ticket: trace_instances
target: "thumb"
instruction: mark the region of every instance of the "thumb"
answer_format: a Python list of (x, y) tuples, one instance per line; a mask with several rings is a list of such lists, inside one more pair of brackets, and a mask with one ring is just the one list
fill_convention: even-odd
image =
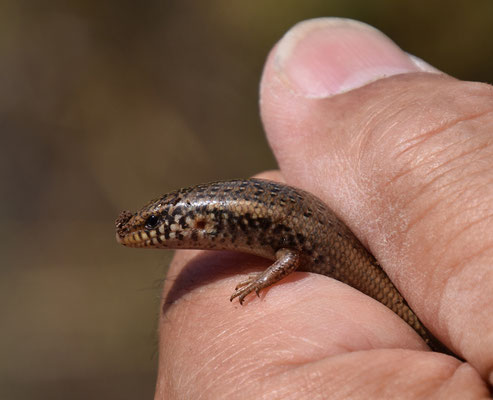
[(287, 182), (311, 191), (328, 203), (370, 249), (423, 322), (447, 346), (473, 364), (486, 379), (493, 369), (493, 226), (492, 222), (493, 186), (493, 90), (489, 85), (461, 82), (439, 72), (422, 61), (405, 53), (380, 32), (364, 24), (342, 19), (319, 19), (300, 23), (287, 33), (269, 55), (261, 85), (261, 113), (269, 141)]

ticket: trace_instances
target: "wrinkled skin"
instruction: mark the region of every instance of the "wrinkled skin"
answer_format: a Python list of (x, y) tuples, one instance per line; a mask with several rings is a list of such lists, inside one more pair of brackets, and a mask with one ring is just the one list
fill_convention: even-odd
[(225, 398), (353, 398), (480, 398), (489, 396), (488, 385), (493, 367), (493, 91), (490, 85), (458, 81), (407, 55), (382, 34), (353, 22), (319, 20), (297, 25), (272, 51), (265, 65), (261, 87), (261, 113), (268, 139), (282, 171), (266, 173), (263, 177), (281, 180), (317, 194), (340, 216), (371, 251), (426, 326), (466, 362), (428, 350), (422, 340), (395, 315), (375, 301), (345, 285), (324, 276), (298, 272), (259, 295), (249, 297), (243, 306), (227, 301), (237, 283), (249, 272), (263, 270), (269, 262), (239, 253), (183, 251), (176, 254), (165, 283), (159, 329), (160, 344), (156, 399)]

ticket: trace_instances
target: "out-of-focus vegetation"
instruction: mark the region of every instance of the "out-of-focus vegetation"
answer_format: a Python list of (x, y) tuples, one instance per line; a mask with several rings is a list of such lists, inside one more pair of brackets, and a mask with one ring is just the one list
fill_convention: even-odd
[(151, 398), (153, 391), (156, 361), (156, 322), (159, 309), (159, 289), (170, 253), (121, 249), (114, 241), (113, 222), (120, 208), (134, 209), (153, 197), (180, 186), (211, 180), (246, 176), (275, 166), (262, 132), (258, 111), (258, 85), (264, 60), (270, 48), (292, 24), (309, 17), (338, 16), (362, 20), (379, 28), (405, 49), (453, 76), (468, 80), (493, 81), (493, 4), (490, 0), (441, 2), (340, 0), (270, 1), (127, 1), (4, 1), (0, 3), (0, 124), (1, 128), (0, 185), (0, 397), (4, 399), (118, 399)]

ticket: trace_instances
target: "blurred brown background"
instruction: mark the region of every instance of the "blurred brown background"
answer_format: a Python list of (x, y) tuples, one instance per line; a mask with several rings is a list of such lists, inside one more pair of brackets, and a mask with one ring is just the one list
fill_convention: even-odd
[(0, 124), (1, 128), (0, 185), (0, 399), (129, 399), (153, 397), (156, 362), (156, 329), (160, 287), (171, 253), (163, 251), (138, 251), (119, 247), (114, 240), (114, 219), (122, 208), (134, 209), (155, 196), (184, 185), (225, 178), (244, 177), (275, 166), (263, 134), (258, 112), (258, 85), (264, 60), (269, 50), (288, 28), (300, 20), (321, 16), (343, 16), (361, 20), (380, 28), (403, 48), (452, 75), (464, 79), (493, 82), (493, 2), (489, 0), (448, 2), (308, 0), (300, 1), (145, 1), (110, 0), (105, 2), (76, 0), (72, 1), (0, 1)]

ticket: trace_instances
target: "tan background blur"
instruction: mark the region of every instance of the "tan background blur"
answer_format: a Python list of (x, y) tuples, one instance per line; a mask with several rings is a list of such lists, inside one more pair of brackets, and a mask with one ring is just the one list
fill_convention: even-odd
[(315, 0), (293, 1), (121, 1), (0, 1), (0, 183), (0, 399), (120, 399), (151, 398), (154, 389), (159, 291), (171, 253), (163, 251), (139, 251), (119, 247), (114, 240), (114, 221), (120, 209), (140, 207), (146, 201), (169, 190), (203, 181), (246, 176), (275, 166), (262, 132), (258, 111), (258, 85), (264, 60), (270, 48), (290, 26), (303, 19), (320, 16), (342, 16), (362, 20), (384, 31), (405, 50), (462, 79), (493, 82), (493, 4), (492, 0), (442, 2)]

